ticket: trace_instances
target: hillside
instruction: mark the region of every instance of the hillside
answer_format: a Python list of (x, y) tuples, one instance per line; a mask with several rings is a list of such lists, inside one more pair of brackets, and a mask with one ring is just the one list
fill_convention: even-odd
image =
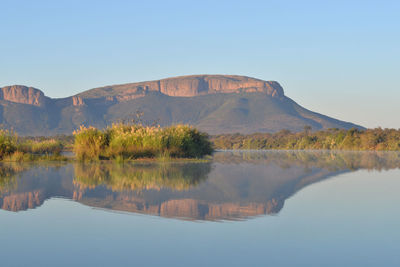
[(362, 128), (361, 126), (331, 118), (305, 109), (284, 94), (283, 88), (276, 81), (265, 81), (243, 76), (219, 75), (196, 75), (177, 77), (154, 81), (109, 86), (92, 89), (70, 97), (59, 99), (54, 99), (47, 97), (39, 89), (17, 85), (0, 88), (0, 123), (7, 128), (12, 128), (22, 135), (40, 135), (69, 134), (82, 124), (95, 126), (101, 128), (117, 121), (135, 119), (138, 112), (143, 113), (141, 120), (145, 123), (158, 123), (162, 125), (167, 125), (179, 123), (191, 124), (211, 134), (224, 133), (234, 133), (275, 132), (285, 128), (294, 131), (302, 131), (305, 125), (310, 125), (315, 130), (331, 128), (341, 128), (348, 129), (353, 127)]

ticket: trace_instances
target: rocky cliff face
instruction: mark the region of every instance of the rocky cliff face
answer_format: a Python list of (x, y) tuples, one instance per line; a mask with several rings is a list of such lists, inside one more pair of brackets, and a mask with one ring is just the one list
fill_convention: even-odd
[(72, 99), (73, 106), (81, 106), (85, 105), (84, 101), (83, 100), (80, 96), (73, 96)]
[(221, 93), (259, 92), (262, 92), (275, 97), (283, 96), (283, 90), (279, 83), (271, 81), (264, 81), (243, 76), (212, 75), (204, 75), (202, 76), (191, 76), (179, 77), (161, 80), (159, 82), (159, 88), (156, 89), (162, 93), (171, 96), (190, 97), (204, 94)]
[(93, 98), (106, 97), (106, 98), (120, 101), (129, 100), (144, 96), (149, 92), (158, 92), (168, 96), (181, 97), (191, 97), (201, 95), (220, 93), (246, 93), (259, 92), (264, 93), (273, 97), (280, 97), (284, 96), (283, 90), (279, 83), (274, 81), (265, 81), (244, 76), (224, 75), (196, 75), (194, 76), (184, 76), (165, 79), (154, 81), (126, 84), (97, 88), (78, 94), (83, 98)]
[(5, 100), (12, 102), (26, 104), (28, 104), (36, 106), (43, 106), (45, 102), (46, 98), (42, 91), (32, 87), (28, 87), (19, 85), (14, 85), (12, 86), (8, 86), (1, 88), (0, 93), (0, 99)]
[[(278, 82), (272, 81), (265, 81), (244, 76), (226, 75), (195, 75), (191, 76), (184, 76), (152, 81), (110, 86), (92, 89), (72, 97), (66, 98), (71, 100), (73, 106), (81, 106), (85, 105), (84, 98), (99, 98), (114, 102), (122, 102), (146, 96), (150, 92), (158, 92), (165, 95), (177, 97), (192, 97), (200, 95), (223, 93), (249, 93), (260, 92), (273, 97), (280, 97), (284, 96), (284, 91)], [(28, 104), (36, 106), (43, 106), (48, 98), (39, 90), (35, 88), (18, 85), (2, 87), (0, 93), (0, 99), (16, 103)]]

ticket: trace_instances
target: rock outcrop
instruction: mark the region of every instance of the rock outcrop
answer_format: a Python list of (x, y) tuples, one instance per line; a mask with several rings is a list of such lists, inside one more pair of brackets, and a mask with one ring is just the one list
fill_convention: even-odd
[(273, 97), (280, 97), (284, 96), (284, 91), (278, 82), (272, 81), (265, 81), (244, 76), (224, 75), (195, 75), (191, 76), (184, 76), (164, 79), (160, 80), (103, 87), (90, 90), (78, 95), (84, 98), (94, 98), (105, 97), (109, 99), (114, 96), (120, 101), (129, 100), (144, 96), (150, 92), (158, 92), (168, 96), (181, 97), (191, 97), (201, 95), (220, 93), (248, 93), (259, 92), (264, 93)]
[(83, 101), (82, 97), (78, 96), (73, 96), (72, 98), (73, 106), (81, 106), (85, 105), (84, 100)]
[(11, 86), (8, 86), (1, 88), (0, 93), (0, 99), (6, 100), (12, 102), (26, 104), (28, 104), (36, 106), (43, 106), (45, 102), (46, 98), (43, 92), (38, 89), (32, 87), (28, 87), (19, 85), (15, 85)]
[[(158, 92), (165, 95), (176, 97), (192, 97), (200, 95), (223, 93), (249, 93), (260, 92), (273, 97), (280, 97), (284, 96), (284, 90), (277, 81), (265, 81), (245, 76), (227, 75), (193, 75), (187, 76), (176, 77), (152, 81), (117, 85), (91, 89), (75, 96), (70, 97), (73, 106), (81, 106), (85, 105), (84, 98), (98, 98), (113, 102), (123, 102), (146, 96), (149, 92)], [(43, 106), (47, 97), (39, 89), (18, 85), (2, 87), (0, 93), (0, 99), (16, 103), (28, 104), (36, 106)]]

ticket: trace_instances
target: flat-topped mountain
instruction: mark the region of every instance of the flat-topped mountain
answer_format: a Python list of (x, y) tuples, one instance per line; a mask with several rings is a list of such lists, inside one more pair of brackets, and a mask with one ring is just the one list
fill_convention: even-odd
[(244, 76), (228, 75), (194, 75), (190, 76), (185, 76), (170, 78), (154, 81), (143, 82), (137, 83), (133, 83), (96, 88), (79, 94), (82, 98), (93, 98), (106, 97), (111, 98), (115, 97), (120, 100), (127, 100), (143, 96), (151, 92), (157, 92), (165, 95), (177, 97), (190, 97), (202, 95), (222, 93), (248, 93), (259, 92), (272, 96), (280, 97), (284, 95), (282, 87), (276, 81), (265, 81)]
[(351, 123), (340, 121), (305, 109), (286, 96), (283, 89), (277, 81), (265, 81), (244, 76), (228, 75), (193, 75), (170, 78), (153, 81), (107, 86), (88, 90), (74, 96), (58, 99), (53, 99), (45, 96), (43, 92), (32, 87), (17, 85), (0, 88), (0, 123), (7, 128), (12, 128), (22, 135), (38, 135), (69, 134), (81, 125), (91, 125), (102, 128), (116, 121), (136, 119), (137, 112), (144, 114), (141, 118), (143, 123), (158, 123), (163, 126), (180, 123), (191, 124), (211, 134), (224, 133), (237, 133), (274, 132), (284, 129), (295, 131), (302, 131), (305, 125), (310, 125), (315, 130), (331, 128), (343, 128), (362, 127)]

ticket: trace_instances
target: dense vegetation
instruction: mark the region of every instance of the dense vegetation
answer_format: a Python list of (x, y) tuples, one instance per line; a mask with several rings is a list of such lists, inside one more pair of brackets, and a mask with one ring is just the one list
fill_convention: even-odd
[(76, 155), (79, 160), (117, 159), (118, 160), (161, 157), (162, 158), (174, 157), (191, 158), (199, 158), (211, 154), (213, 150), (207, 134), (201, 132), (189, 126), (183, 125), (179, 125), (167, 127), (153, 126), (144, 126), (140, 124), (130, 124), (118, 123), (109, 127), (104, 130), (100, 130), (93, 127), (87, 127), (81, 126), (80, 129), (74, 132), (75, 139), (73, 149)]
[(338, 150), (359, 150), (400, 151), (400, 130), (392, 129), (383, 129), (379, 128), (373, 129), (361, 130), (353, 128), (349, 130), (337, 129), (330, 129), (321, 131), (311, 132), (311, 127), (306, 126), (303, 132), (297, 133), (293, 133), (287, 130), (283, 130), (276, 133), (259, 133), (247, 135), (235, 134), (230, 134), (218, 135), (211, 137), (216, 149), (285, 149), (290, 150), (315, 149)]
[(54, 159), (63, 159), (60, 154), (64, 146), (58, 141), (54, 139), (49, 138), (41, 140), (36, 140), (23, 138), (19, 138), (17, 134), (12, 131), (6, 130), (0, 130), (0, 160), (5, 161), (29, 161), (33, 160)]

